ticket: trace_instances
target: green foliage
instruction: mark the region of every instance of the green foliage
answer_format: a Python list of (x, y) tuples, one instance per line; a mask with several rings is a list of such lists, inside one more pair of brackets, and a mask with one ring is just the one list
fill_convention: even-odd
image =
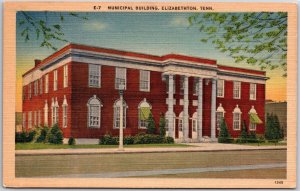
[(280, 127), (280, 124), (277, 115), (269, 114), (268, 112), (267, 117), (267, 121), (265, 133), (265, 136), (267, 140), (278, 140), (283, 138), (282, 131)]
[(15, 142), (18, 143), (32, 142), (35, 135), (35, 131), (33, 130), (29, 132), (21, 131), (23, 132), (16, 132), (15, 135)]
[(155, 124), (155, 123), (152, 113), (150, 112), (147, 125), (147, 133), (150, 134), (155, 134), (156, 129)]
[[(40, 40), (41, 42), (40, 46), (50, 48), (56, 51), (58, 49), (54, 46), (53, 41), (65, 42), (69, 42), (63, 37), (64, 35), (63, 29), (61, 23), (65, 21), (65, 17), (70, 16), (74, 18), (83, 19), (81, 20), (85, 20), (89, 19), (85, 16), (82, 16), (82, 12), (81, 14), (71, 12), (69, 13), (50, 13), (46, 11), (44, 12), (45, 16), (46, 17), (35, 17), (34, 12), (20, 11), (18, 15), (19, 22), (17, 24), (17, 28), (21, 28), (21, 36), (25, 41), (26, 42), (30, 40), (35, 36), (36, 40)], [(49, 15), (52, 14), (59, 14), (59, 20), (57, 20), (57, 23), (48, 23), (47, 20), (48, 17), (56, 17), (53, 15)]]
[[(174, 139), (171, 137), (163, 137), (159, 135), (149, 134), (141, 133), (134, 136), (125, 136), (124, 139), (124, 145), (139, 144), (162, 144), (160, 143), (168, 144), (172, 144), (174, 143)], [(109, 134), (106, 134), (99, 139), (99, 144), (102, 145), (118, 145), (119, 143), (119, 137), (117, 136), (113, 136)]]
[(40, 135), (37, 139), (36, 142), (39, 142), (37, 143), (42, 142), (47, 142), (47, 135), (50, 129), (46, 126), (45, 126), (43, 127), (42, 127), (40, 131)]
[(105, 135), (101, 137), (100, 136), (99, 143), (101, 145), (115, 145), (119, 144), (118, 137), (113, 137), (112, 135), (108, 134)]
[(165, 116), (161, 113), (159, 124), (160, 134), (160, 136), (164, 137), (166, 135), (166, 131), (165, 127), (166, 123)]
[(246, 122), (244, 119), (241, 132), (240, 137), (240, 142), (244, 143), (247, 142), (248, 136), (246, 126)]
[(223, 117), (221, 120), (220, 131), (220, 133), (218, 138), (218, 142), (221, 143), (226, 143), (231, 142), (231, 137), (228, 131), (226, 123)]
[(124, 145), (127, 145), (134, 144), (134, 137), (132, 136), (125, 136), (124, 139)]
[(55, 124), (55, 126), (54, 124), (48, 133), (47, 136), (48, 140), (46, 140), (50, 143), (55, 144), (62, 144), (63, 142), (63, 134), (61, 130), (58, 125), (59, 124)]
[(76, 145), (76, 140), (72, 137), (70, 137), (68, 141), (68, 145)]
[(259, 66), (262, 70), (269, 69), (282, 68), (284, 72), (282, 76), (286, 76), (287, 66), (286, 56), (287, 56), (287, 12), (248, 12), (246, 13), (197, 13), (189, 17), (188, 20), (191, 26), (196, 26), (203, 37), (201, 40), (202, 43), (212, 43), (216, 49), (232, 57), (236, 63), (245, 63)]

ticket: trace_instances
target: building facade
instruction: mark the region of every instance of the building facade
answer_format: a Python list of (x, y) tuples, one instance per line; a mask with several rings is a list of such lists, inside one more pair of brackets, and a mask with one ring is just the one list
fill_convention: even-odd
[[(62, 130), (65, 138), (73, 137), (77, 139), (96, 139), (105, 134), (118, 135), (120, 122), (119, 112), (122, 105), (124, 112), (124, 135), (132, 135), (146, 131), (147, 119), (151, 111), (157, 126), (161, 115), (165, 115), (166, 119), (167, 135), (184, 142), (201, 141), (203, 137), (208, 137), (215, 141), (219, 132), (220, 119), (224, 118), (232, 138), (239, 136), (244, 120), (249, 131), (254, 131), (258, 134), (264, 134), (265, 83), (267, 79), (265, 72), (218, 65), (216, 60), (173, 54), (157, 56), (75, 44), (69, 44), (60, 50), (43, 60), (35, 60), (35, 67), (23, 74), (23, 126), (28, 130), (40, 125), (52, 126), (56, 122)], [(121, 83), (125, 84), (124, 99), (123, 104), (119, 100), (119, 88)], [(256, 118), (261, 119), (261, 123), (257, 122)]]

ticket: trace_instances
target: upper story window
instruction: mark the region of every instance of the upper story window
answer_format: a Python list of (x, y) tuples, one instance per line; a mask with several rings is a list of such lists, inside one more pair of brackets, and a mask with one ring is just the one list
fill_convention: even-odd
[(122, 84), (125, 85), (125, 90), (126, 88), (126, 68), (122, 68), (116, 67), (115, 80), (115, 89), (120, 89), (120, 85)]
[[(120, 109), (122, 105), (120, 100), (117, 100), (114, 104), (114, 128), (120, 128)], [(123, 128), (126, 128), (126, 113), (127, 105), (125, 101), (123, 99)]]
[(54, 70), (53, 74), (54, 74), (53, 84), (54, 82), (53, 86), (53, 90), (56, 91), (57, 89), (57, 84), (58, 86), (57, 81), (58, 81), (57, 76), (58, 78), (57, 74), (57, 70)]
[(148, 123), (148, 119), (151, 112), (151, 106), (146, 100), (145, 98), (142, 102), (141, 101), (138, 107), (139, 123), (139, 128), (147, 128)]
[(63, 86), (64, 88), (68, 87), (68, 65), (66, 65), (68, 64), (64, 65), (63, 70), (64, 73), (62, 74), (64, 75), (63, 78)]
[(216, 125), (218, 130), (220, 129), (222, 121), (224, 118), (225, 111), (224, 108), (223, 108), (221, 103), (220, 103), (217, 109), (216, 114)]
[(242, 113), (239, 107), (238, 106), (237, 104), (236, 107), (233, 112), (233, 130), (240, 130), (241, 128), (241, 115)]
[(101, 87), (101, 67), (100, 65), (90, 64), (89, 65), (89, 87)]
[(49, 87), (49, 76), (47, 73), (45, 76), (45, 93), (48, 93)]
[(88, 110), (88, 127), (91, 128), (100, 128), (101, 120), (101, 110), (102, 104), (100, 100), (95, 95), (91, 98), (90, 98), (87, 104)]
[(250, 86), (250, 100), (256, 100), (256, 84), (251, 83)]
[(233, 98), (236, 99), (240, 99), (241, 95), (241, 82), (234, 81), (233, 84)]
[(218, 79), (217, 82), (217, 97), (224, 97), (224, 80)]
[(40, 96), (42, 94), (43, 90), (43, 82), (41, 77), (39, 80), (40, 90), (39, 89)]
[(31, 87), (31, 83), (29, 83), (28, 86), (29, 90), (28, 91), (28, 99), (31, 99), (31, 92), (32, 88)]
[(34, 83), (34, 96), (37, 96), (38, 94), (38, 88), (39, 90), (38, 84), (38, 80), (35, 80)]
[(150, 91), (150, 71), (140, 70), (140, 91), (148, 91), (146, 92)]

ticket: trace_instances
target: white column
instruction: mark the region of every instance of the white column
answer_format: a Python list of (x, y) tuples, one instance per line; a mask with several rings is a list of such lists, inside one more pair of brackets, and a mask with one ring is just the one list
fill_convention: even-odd
[(174, 110), (173, 99), (174, 99), (173, 96), (174, 92), (173, 87), (174, 84), (173, 75), (169, 75), (168, 79), (168, 110), (167, 114), (168, 122), (168, 136), (175, 138), (175, 129), (173, 128), (174, 126), (174, 119), (173, 112), (174, 114), (173, 108)]
[(187, 142), (189, 138), (188, 133), (189, 135), (189, 123), (188, 106), (189, 102), (188, 97), (188, 77), (186, 76), (184, 76), (184, 103), (183, 107), (184, 105), (183, 114), (183, 137), (185, 142)]
[(211, 104), (211, 138), (213, 141), (216, 137), (216, 79), (212, 79), (212, 87)]
[(202, 78), (198, 78), (198, 82), (197, 86), (198, 92), (198, 101), (197, 118), (197, 129), (198, 127), (197, 132), (198, 132), (197, 136), (199, 141), (200, 141), (203, 135), (202, 134), (202, 118), (203, 114), (202, 116), (203, 108), (203, 91), (202, 93), (203, 87), (203, 82)]

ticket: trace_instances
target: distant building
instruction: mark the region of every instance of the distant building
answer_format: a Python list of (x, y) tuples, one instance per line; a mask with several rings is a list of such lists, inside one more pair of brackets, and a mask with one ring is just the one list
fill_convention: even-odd
[[(202, 137), (207, 136), (214, 140), (218, 135), (220, 121), (224, 117), (230, 133), (234, 137), (238, 137), (241, 131), (242, 123), (245, 120), (249, 129), (259, 134), (264, 134), (265, 83), (267, 79), (265, 72), (219, 65), (216, 60), (173, 54), (159, 56), (74, 44), (70, 44), (41, 61), (36, 60), (35, 66), (23, 75), (23, 126), (28, 130), (39, 125), (51, 125), (58, 123), (63, 132), (65, 138), (73, 137), (77, 139), (96, 139), (107, 133), (118, 135), (120, 123), (120, 107), (124, 104), (124, 135), (133, 135), (146, 131), (147, 121), (150, 111), (153, 115), (154, 119), (158, 125), (161, 112), (166, 115), (167, 125), (167, 135), (173, 137), (179, 141), (201, 141)], [(124, 103), (120, 103), (118, 90), (122, 82), (125, 86)]]
[(267, 113), (271, 114), (272, 113), (277, 115), (280, 123), (281, 129), (282, 127), (284, 131), (284, 135), (286, 138), (287, 132), (287, 102), (266, 102), (265, 107), (265, 113), (267, 117)]

